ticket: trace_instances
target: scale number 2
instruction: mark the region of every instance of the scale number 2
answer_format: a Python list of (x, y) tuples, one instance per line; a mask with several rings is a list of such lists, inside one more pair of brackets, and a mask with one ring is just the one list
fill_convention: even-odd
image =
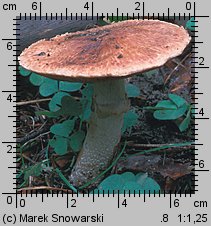
[(13, 149), (12, 145), (7, 145), (8, 150), (7, 151), (8, 154), (12, 154), (12, 147)]
[(71, 207), (76, 207), (76, 199), (71, 199)]

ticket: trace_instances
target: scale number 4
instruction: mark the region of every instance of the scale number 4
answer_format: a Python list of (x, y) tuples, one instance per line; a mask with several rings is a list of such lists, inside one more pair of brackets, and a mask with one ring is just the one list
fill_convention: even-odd
[(202, 116), (204, 116), (204, 109), (202, 107), (199, 111), (199, 114)]
[(12, 94), (9, 94), (7, 98), (8, 101), (11, 102), (12, 102)]
[(127, 200), (125, 198), (122, 203), (122, 206), (127, 207)]
[(84, 8), (88, 10), (89, 9), (89, 5), (87, 1), (84, 6)]

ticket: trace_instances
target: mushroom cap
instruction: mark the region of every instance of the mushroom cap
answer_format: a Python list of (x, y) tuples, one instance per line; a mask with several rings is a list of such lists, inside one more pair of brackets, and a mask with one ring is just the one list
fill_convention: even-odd
[(115, 23), (108, 25), (87, 30), (59, 35), (50, 39), (43, 39), (31, 45), (22, 52), (19, 58), (21, 64), (24, 68), (37, 73), (54, 79), (72, 81), (94, 81), (109, 78), (122, 78), (131, 76), (163, 65), (170, 59), (181, 54), (190, 41), (190, 37), (184, 28), (174, 24), (156, 20), (128, 20), (121, 22)]

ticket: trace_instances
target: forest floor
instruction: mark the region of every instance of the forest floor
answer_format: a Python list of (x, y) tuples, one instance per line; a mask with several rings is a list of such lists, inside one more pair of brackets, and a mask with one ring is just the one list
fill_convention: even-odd
[[(192, 135), (191, 125), (185, 132), (181, 132), (173, 120), (166, 121), (154, 119), (152, 112), (142, 108), (148, 106), (155, 106), (159, 101), (168, 99), (168, 93), (173, 93), (182, 97), (189, 103), (191, 103), (191, 49), (189, 45), (182, 55), (167, 62), (164, 66), (160, 68), (126, 80), (140, 89), (140, 96), (134, 98), (130, 98), (131, 103), (131, 107), (138, 115), (138, 123), (123, 135), (119, 147), (122, 147), (127, 140), (127, 145), (124, 153), (117, 163), (108, 174), (121, 173), (128, 171), (135, 173), (142, 172), (146, 173), (156, 181), (160, 185), (162, 190), (175, 192), (189, 193), (192, 187), (192, 154), (191, 145), (185, 145), (180, 147), (173, 144), (183, 144), (191, 141)], [(40, 171), (40, 163), (46, 160), (46, 150), (48, 141), (52, 136), (49, 130), (50, 126), (58, 122), (59, 120), (35, 115), (35, 112), (48, 108), (48, 102), (50, 98), (44, 98), (40, 96), (37, 88), (32, 85), (27, 78), (22, 77), (20, 82), (21, 88), (20, 97), (18, 101), (20, 108), (20, 124), (17, 130), (20, 136), (21, 152), (18, 154), (22, 160), (19, 166), (23, 173), (19, 175), (19, 187), (21, 191), (32, 190), (39, 190), (43, 188), (47, 190), (64, 190), (68, 188), (53, 169), (57, 166), (68, 179), (71, 167), (76, 157), (70, 152), (62, 156), (55, 154), (52, 149), (48, 147), (48, 166), (44, 170)], [(74, 94), (76, 97), (80, 96), (79, 92)], [(133, 156), (131, 155), (138, 152), (140, 154)], [(163, 146), (168, 146), (168, 148), (162, 149)]]

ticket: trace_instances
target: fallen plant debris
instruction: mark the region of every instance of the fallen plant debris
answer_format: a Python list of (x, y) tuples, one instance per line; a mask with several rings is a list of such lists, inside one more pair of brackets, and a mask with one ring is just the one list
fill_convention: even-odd
[(147, 172), (151, 175), (152, 174), (157, 173), (161, 174), (164, 178), (169, 177), (174, 180), (175, 180), (186, 175), (190, 174), (192, 169), (194, 168), (191, 164), (190, 162), (184, 163), (179, 163), (170, 158), (166, 158), (164, 159), (160, 156), (162, 155), (158, 155), (154, 154), (156, 155), (148, 155), (150, 156), (144, 155), (138, 155), (129, 157), (123, 160), (119, 160), (118, 164), (116, 166), (115, 174), (116, 172), (118, 174), (126, 171), (137, 172)]
[(42, 186), (35, 187), (35, 186), (33, 187), (28, 187), (22, 188), (17, 190), (17, 192), (23, 194), (28, 194), (26, 193), (37, 191), (35, 192), (39, 191), (42, 192), (40, 191), (45, 191), (45, 190), (51, 193), (53, 191), (65, 193), (73, 194), (73, 191), (72, 190), (64, 189), (63, 189), (59, 187)]

